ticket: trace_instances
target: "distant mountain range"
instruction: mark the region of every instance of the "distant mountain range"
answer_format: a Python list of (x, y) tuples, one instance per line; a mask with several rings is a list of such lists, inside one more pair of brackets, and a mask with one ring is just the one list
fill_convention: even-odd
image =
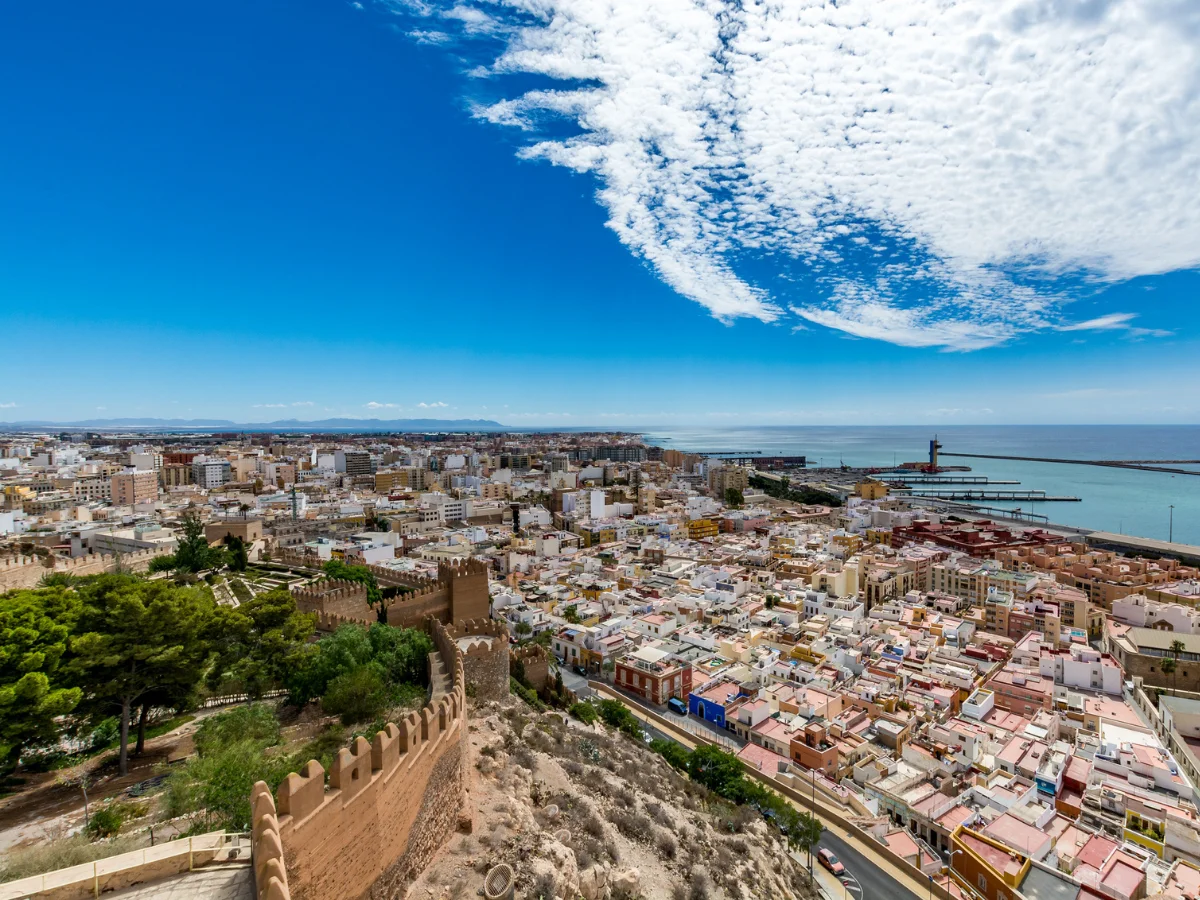
[(230, 430), (237, 431), (258, 430), (303, 431), (307, 430), (370, 431), (433, 431), (506, 430), (506, 426), (492, 420), (478, 419), (402, 419), (392, 420), (337, 418), (309, 421), (289, 419), (263, 423), (239, 423), (222, 419), (107, 418), (60, 422), (33, 420), (14, 422), (0, 422), (0, 430), (51, 429), (89, 429), (132, 428), (150, 430)]

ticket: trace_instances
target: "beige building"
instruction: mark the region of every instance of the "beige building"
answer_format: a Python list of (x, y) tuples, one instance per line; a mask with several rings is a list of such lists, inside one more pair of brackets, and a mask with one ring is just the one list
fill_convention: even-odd
[(392, 469), (376, 472), (374, 477), (376, 493), (384, 493), (394, 490), (421, 490), (432, 486), (430, 476), (436, 474), (415, 466), (403, 466)]
[(164, 489), (191, 484), (193, 483), (193, 473), (191, 464), (174, 464), (168, 463), (159, 469), (159, 476), (161, 485)]
[(296, 468), (292, 463), (272, 462), (265, 466), (266, 481), (280, 488), (287, 488), (296, 482)]
[(112, 496), (112, 484), (110, 478), (96, 477), (87, 477), (76, 480), (71, 487), (74, 498), (86, 501), (110, 501)]
[(710, 494), (722, 500), (726, 491), (731, 488), (744, 491), (749, 487), (748, 470), (744, 467), (732, 465), (718, 465), (709, 469), (708, 476), (708, 483)]
[(158, 482), (157, 473), (153, 471), (133, 471), (114, 474), (111, 480), (111, 491), (112, 503), (118, 506), (131, 505), (148, 500), (158, 499)]
[(481, 499), (488, 500), (497, 500), (508, 499), (511, 495), (511, 485), (501, 482), (488, 482), (481, 485), (480, 489), (481, 493)]

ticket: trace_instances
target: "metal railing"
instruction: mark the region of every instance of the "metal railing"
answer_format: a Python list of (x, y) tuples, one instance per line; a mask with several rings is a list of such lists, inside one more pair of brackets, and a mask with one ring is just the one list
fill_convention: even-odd
[[(252, 698), (247, 694), (243, 693), (223, 695), (207, 698), (203, 704), (203, 708), (209, 708), (237, 703), (250, 701)], [(273, 699), (284, 696), (288, 693), (286, 690), (278, 689), (265, 692), (261, 695), (261, 700)]]
[(107, 882), (114, 876), (171, 860), (176, 862), (176, 866), (163, 866), (153, 877), (158, 877), (190, 871), (215, 863), (251, 862), (251, 836), (245, 833), (213, 832), (171, 841), (5, 883), (0, 885), (0, 900), (16, 900), (47, 892), (90, 884), (90, 892), (98, 898), (107, 887)]

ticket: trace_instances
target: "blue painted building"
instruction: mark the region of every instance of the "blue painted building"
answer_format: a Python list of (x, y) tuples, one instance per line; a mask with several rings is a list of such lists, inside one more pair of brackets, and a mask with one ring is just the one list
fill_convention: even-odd
[(732, 702), (742, 695), (740, 688), (736, 683), (729, 681), (721, 681), (708, 683), (698, 691), (688, 693), (688, 708), (691, 715), (700, 717), (722, 728), (726, 728), (726, 710)]

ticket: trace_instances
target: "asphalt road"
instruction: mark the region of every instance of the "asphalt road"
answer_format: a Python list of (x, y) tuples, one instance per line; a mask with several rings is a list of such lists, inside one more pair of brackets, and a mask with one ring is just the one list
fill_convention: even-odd
[[(842, 895), (830, 898), (830, 900), (928, 900), (926, 895), (919, 896), (899, 884), (855, 847), (858, 842), (867, 838), (847, 838), (840, 828), (827, 825), (818, 846), (830, 849), (845, 866), (846, 874), (842, 879), (843, 888)], [(675, 741), (675, 736), (664, 732), (650, 723), (643, 720), (642, 726), (652, 737)], [(627, 706), (636, 711), (639, 705), (624, 697)], [(814, 850), (814, 867), (818, 865)]]
[(595, 693), (588, 683), (588, 679), (575, 673), (570, 667), (564, 665), (560, 665), (559, 670), (562, 675), (564, 686), (575, 694), (580, 700), (589, 698)]
[(830, 849), (841, 861), (850, 877), (842, 879), (844, 886), (844, 897), (831, 900), (914, 900), (928, 900), (924, 896), (918, 897), (892, 879), (856, 849), (855, 844), (863, 838), (847, 839), (841, 830), (827, 825), (818, 846)]

